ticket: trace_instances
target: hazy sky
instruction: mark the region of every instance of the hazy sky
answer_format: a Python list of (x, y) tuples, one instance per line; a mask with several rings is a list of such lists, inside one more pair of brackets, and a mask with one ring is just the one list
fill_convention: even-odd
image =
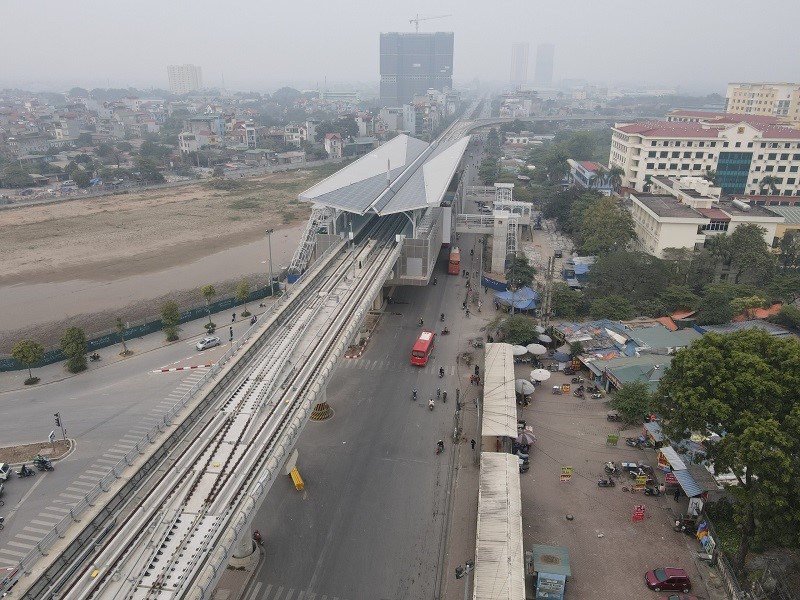
[(36, 90), (60, 90), (76, 85), (86, 87), (167, 87), (166, 65), (189, 62), (202, 66), (205, 86), (222, 86), (232, 90), (268, 91), (285, 84), (304, 88), (347, 82), (378, 85), (379, 32), (415, 30), (409, 18), (449, 14), (453, 16), (420, 23), (420, 31), (455, 31), (454, 76), (456, 83), (478, 78), (483, 82), (508, 82), (512, 41), (531, 44), (529, 80), (532, 76), (536, 44), (546, 42), (555, 44), (554, 79), (581, 78), (594, 82), (641, 82), (656, 86), (678, 86), (687, 91), (721, 91), (727, 81), (796, 81), (800, 78), (797, 27), (800, 5), (796, 0), (672, 0), (668, 1), (526, 0), (430, 0), (416, 3), (399, 0), (224, 0), (138, 0), (134, 3), (115, 0), (4, 0), (0, 4), (0, 88), (13, 86)]

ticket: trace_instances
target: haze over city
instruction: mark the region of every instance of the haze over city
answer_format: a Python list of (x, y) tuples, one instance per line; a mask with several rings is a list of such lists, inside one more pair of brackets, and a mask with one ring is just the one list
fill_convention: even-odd
[[(496, 5), (471, 0), (434, 2), (423, 5), (384, 2), (378, 8), (351, 0), (327, 3), (253, 3), (234, 0), (222, 6), (205, 0), (167, 3), (145, 0), (134, 5), (82, 2), (55, 13), (52, 3), (9, 0), (3, 8), (4, 17), (0, 37), (0, 86), (46, 91), (83, 87), (167, 87), (166, 65), (186, 62), (202, 66), (205, 86), (241, 90), (268, 91), (282, 85), (312, 87), (342, 83), (378, 84), (378, 33), (392, 31), (413, 32), (412, 17), (452, 16), (420, 22), (420, 32), (451, 31), (455, 33), (454, 81), (480, 79), (482, 83), (507, 83), (512, 42), (530, 42), (532, 55), (538, 43), (555, 44), (554, 80), (581, 78), (595, 83), (673, 86), (684, 92), (723, 92), (727, 81), (793, 81), (796, 51), (794, 30), (800, 11), (798, 3), (781, 0), (766, 3), (678, 0), (669, 4), (620, 1), (601, 3), (584, 0), (569, 3), (507, 2)], [(35, 40), (29, 26), (18, 26), (22, 23), (35, 24)]]

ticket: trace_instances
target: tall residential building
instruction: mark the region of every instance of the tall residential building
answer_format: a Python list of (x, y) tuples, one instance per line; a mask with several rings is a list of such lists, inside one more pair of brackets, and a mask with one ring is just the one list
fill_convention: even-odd
[(617, 124), (613, 127), (609, 165), (621, 167), (624, 171), (621, 184), (642, 191), (654, 177), (675, 177), (712, 175), (723, 194), (783, 196), (786, 203), (794, 203), (788, 196), (800, 197), (800, 130), (779, 125), (775, 117), (756, 115), (739, 115), (676, 110), (671, 112), (667, 121), (654, 121), (629, 124)]
[(763, 115), (774, 116), (789, 122), (800, 123), (800, 84), (794, 83), (730, 83), (727, 87), (725, 109), (727, 113)]
[(190, 64), (172, 65), (167, 66), (168, 72), (169, 88), (170, 92), (178, 95), (201, 89), (203, 87), (201, 67)]
[(452, 86), (454, 34), (450, 32), (422, 33), (393, 33), (380, 33), (380, 97), (382, 106), (395, 107), (410, 103), (414, 95), (425, 95), (430, 88), (442, 91)]
[(535, 66), (534, 85), (545, 87), (552, 87), (553, 80), (554, 46), (551, 44), (539, 44), (537, 47), (537, 53)]
[(511, 50), (511, 64), (510, 83), (517, 85), (521, 85), (527, 83), (528, 69), (528, 60), (530, 51), (529, 44), (525, 43), (513, 43)]

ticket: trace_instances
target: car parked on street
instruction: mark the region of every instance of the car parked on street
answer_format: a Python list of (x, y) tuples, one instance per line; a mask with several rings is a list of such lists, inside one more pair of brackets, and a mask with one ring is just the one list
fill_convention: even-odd
[(666, 596), (660, 596), (657, 600), (700, 600), (699, 597), (693, 595), (677, 594)]
[(207, 336), (200, 340), (196, 345), (197, 350), (204, 350), (221, 344), (221, 341), (219, 337), (211, 336)]
[(678, 568), (658, 568), (645, 573), (645, 579), (646, 585), (651, 589), (658, 592), (663, 590), (674, 591), (680, 591), (686, 593), (691, 590), (691, 582), (685, 570)]
[(11, 471), (10, 466), (6, 463), (0, 463), (0, 481), (6, 481), (10, 475)]

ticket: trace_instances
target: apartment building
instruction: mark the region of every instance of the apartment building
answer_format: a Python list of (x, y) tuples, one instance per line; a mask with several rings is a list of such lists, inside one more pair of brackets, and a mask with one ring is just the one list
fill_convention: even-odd
[(201, 67), (191, 64), (184, 64), (182, 65), (171, 65), (167, 66), (169, 91), (174, 94), (184, 94), (203, 88)]
[(753, 223), (765, 228), (764, 241), (771, 245), (779, 225), (785, 221), (782, 217), (764, 208), (739, 200), (720, 200), (720, 189), (701, 177), (685, 177), (678, 179), (666, 177), (654, 177), (651, 181), (653, 193), (632, 193), (628, 195), (631, 202), (630, 210), (636, 235), (635, 248), (662, 259), (666, 248), (701, 249), (710, 237), (721, 234), (730, 234), (740, 225)]
[(800, 124), (800, 84), (794, 83), (731, 83), (727, 85), (725, 111), (728, 113), (762, 115), (774, 116), (786, 122)]
[(770, 117), (748, 115), (719, 117), (719, 113), (710, 113), (711, 117), (694, 120), (672, 120), (617, 124), (612, 129), (612, 144), (609, 161), (610, 167), (619, 166), (624, 170), (623, 185), (642, 191), (654, 177), (713, 176), (724, 194), (738, 195), (767, 193), (777, 196), (800, 196), (800, 130), (775, 124)]

